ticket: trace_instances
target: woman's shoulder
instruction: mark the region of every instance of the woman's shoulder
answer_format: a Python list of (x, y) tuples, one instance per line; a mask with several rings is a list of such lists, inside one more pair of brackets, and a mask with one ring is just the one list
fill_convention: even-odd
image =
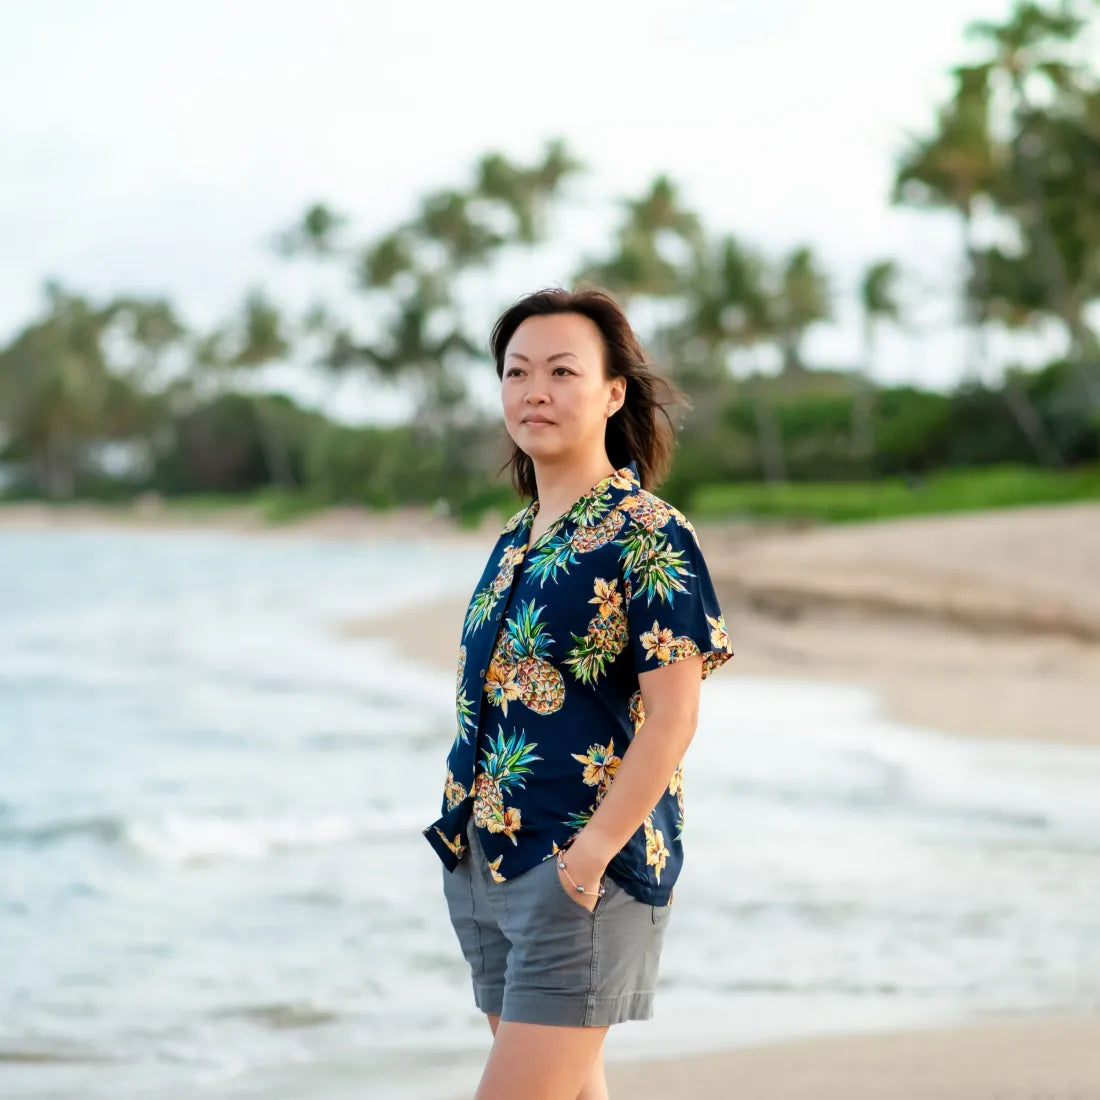
[(631, 526), (648, 531), (668, 534), (683, 530), (690, 534), (695, 542), (699, 542), (695, 528), (683, 512), (650, 490), (635, 488), (617, 502), (617, 508), (625, 514)]

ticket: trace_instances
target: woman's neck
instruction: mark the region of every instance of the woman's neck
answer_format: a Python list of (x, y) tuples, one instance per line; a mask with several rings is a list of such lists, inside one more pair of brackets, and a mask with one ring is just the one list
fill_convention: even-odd
[(540, 519), (544, 524), (561, 515), (597, 483), (614, 472), (614, 467), (605, 452), (582, 464), (574, 462), (559, 465), (535, 464), (535, 477), (538, 493)]

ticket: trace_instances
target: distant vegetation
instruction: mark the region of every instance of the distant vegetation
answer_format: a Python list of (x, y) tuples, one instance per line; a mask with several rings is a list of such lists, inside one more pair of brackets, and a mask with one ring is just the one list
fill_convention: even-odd
[[(894, 202), (954, 213), (958, 220), (965, 278), (958, 313), (969, 331), (970, 371), (951, 394), (876, 381), (880, 336), (891, 325), (921, 331), (908, 274), (887, 256), (869, 262), (857, 289), (863, 320), (863, 355), (845, 371), (823, 371), (806, 361), (806, 334), (834, 315), (839, 292), (824, 260), (806, 245), (778, 258), (764, 255), (744, 237), (715, 232), (686, 206), (674, 181), (661, 175), (619, 205), (617, 230), (605, 244), (561, 271), (563, 283), (594, 280), (623, 300), (657, 359), (692, 397), (667, 497), (704, 515), (796, 515), (830, 520), (1100, 495), (1100, 346), (1094, 326), (1100, 297), (1100, 82), (1084, 43), (1096, 30), (1096, 5), (1018, 3), (1005, 23), (970, 27), (984, 59), (952, 70), (953, 90), (923, 137), (913, 139), (896, 164)], [(278, 237), (278, 261), (332, 266), (349, 274), (355, 292), (291, 317), (261, 289), (250, 290), (232, 316), (212, 331), (192, 331), (168, 301), (121, 296), (98, 303), (57, 284), (47, 285), (44, 310), (0, 350), (0, 470), (11, 498), (125, 500), (150, 491), (172, 499), (261, 499), (276, 516), (336, 503), (442, 506), (463, 519), (514, 503), (510, 489), (491, 477), (505, 457), (500, 422), (471, 399), (471, 377), (489, 370), (483, 329), (499, 307), (485, 289), (526, 250), (537, 256), (584, 187), (584, 169), (563, 142), (553, 142), (530, 164), (487, 153), (463, 184), (423, 196), (403, 223), (368, 241), (355, 240), (345, 218), (320, 201)], [(333, 380), (356, 374), (409, 396), (416, 411), (407, 425), (341, 424), (269, 388), (266, 375), (273, 364)], [(989, 361), (988, 335), (1041, 330), (1061, 332), (1065, 353), (1038, 371)]]

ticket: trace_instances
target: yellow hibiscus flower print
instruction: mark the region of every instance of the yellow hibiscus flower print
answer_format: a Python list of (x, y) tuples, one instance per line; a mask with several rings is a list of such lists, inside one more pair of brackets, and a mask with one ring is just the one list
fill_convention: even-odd
[(654, 828), (651, 817), (645, 821), (646, 855), (647, 865), (654, 867), (656, 880), (659, 885), (661, 873), (667, 862), (669, 851), (665, 845), (662, 831)]
[(681, 764), (675, 770), (669, 784), (668, 791), (670, 795), (676, 796), (682, 791), (683, 785), (683, 765)]
[(617, 591), (618, 581), (614, 580), (609, 582), (599, 577), (594, 583), (594, 595), (588, 602), (597, 604), (599, 617), (605, 620), (611, 617), (621, 608), (623, 601), (623, 595)]
[(583, 782), (589, 786), (597, 786), (604, 789), (609, 786), (621, 761), (620, 757), (614, 754), (613, 738), (606, 746), (597, 744), (590, 746), (586, 755), (572, 754), (574, 759), (585, 765), (583, 777)]
[(485, 693), (492, 705), (500, 707), (506, 716), (509, 701), (521, 698), (524, 688), (515, 680), (516, 666), (503, 663), (499, 660), (495, 660), (490, 663), (484, 688)]
[(461, 859), (467, 847), (463, 844), (461, 834), (456, 835), (453, 841), (447, 837), (440, 828), (436, 825), (435, 830), (447, 848), (456, 856)]
[(504, 883), (507, 879), (499, 872), (499, 868), (504, 855), (502, 855), (487, 864), (494, 883)]
[(711, 643), (714, 649), (721, 650), (727, 650), (731, 647), (724, 617), (720, 615), (716, 618), (708, 615), (707, 620), (711, 628)]
[(671, 661), (675, 640), (673, 632), (670, 628), (661, 628), (655, 619), (652, 630), (642, 634), (640, 640), (649, 659), (656, 659), (661, 666)]
[(503, 820), (501, 831), (511, 840), (514, 845), (517, 844), (516, 834), (522, 826), (521, 814), (518, 808), (512, 807), (507, 807), (503, 813)]

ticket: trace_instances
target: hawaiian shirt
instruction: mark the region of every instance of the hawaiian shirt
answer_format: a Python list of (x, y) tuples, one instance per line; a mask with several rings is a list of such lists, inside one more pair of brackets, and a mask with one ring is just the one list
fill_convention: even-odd
[[(423, 832), (450, 871), (467, 855), (466, 831), (471, 814), (494, 881), (511, 880), (566, 847), (591, 816), (613, 782), (618, 765), (645, 718), (638, 673), (701, 654), (703, 679), (733, 655), (726, 627), (693, 527), (679, 511), (641, 487), (633, 462), (599, 482), (529, 547), (529, 533), (539, 506), (537, 498), (507, 522), (467, 608), (458, 656), (456, 733), (448, 758), (441, 817)], [(608, 865), (607, 875), (636, 898), (654, 906), (667, 904), (682, 864), (683, 765), (674, 772), (655, 809)]]

